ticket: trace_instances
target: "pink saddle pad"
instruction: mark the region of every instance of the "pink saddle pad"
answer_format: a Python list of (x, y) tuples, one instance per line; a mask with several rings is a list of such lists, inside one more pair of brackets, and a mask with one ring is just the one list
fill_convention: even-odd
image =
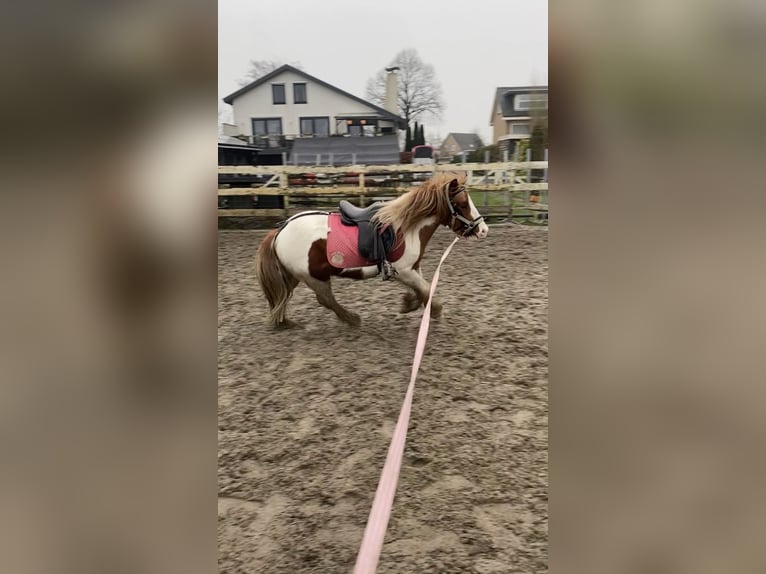
[[(328, 217), (329, 232), (327, 239), (327, 258), (330, 264), (337, 268), (355, 268), (376, 265), (376, 263), (361, 256), (358, 250), (358, 228), (354, 226), (349, 226), (342, 224), (340, 213), (331, 213)], [(404, 243), (397, 234), (397, 243), (387, 259), (391, 262), (397, 261), (404, 253)]]

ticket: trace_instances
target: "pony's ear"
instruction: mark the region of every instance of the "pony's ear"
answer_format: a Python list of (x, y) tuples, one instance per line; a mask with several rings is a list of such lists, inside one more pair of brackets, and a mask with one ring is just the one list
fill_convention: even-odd
[(448, 185), (448, 192), (450, 196), (451, 196), (455, 195), (458, 191), (459, 187), (460, 187), (457, 178), (453, 179), (452, 179)]

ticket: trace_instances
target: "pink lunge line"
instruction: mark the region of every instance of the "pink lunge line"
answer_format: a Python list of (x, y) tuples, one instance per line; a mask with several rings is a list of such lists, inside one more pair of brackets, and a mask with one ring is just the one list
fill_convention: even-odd
[(432, 278), (428, 300), (424, 310), (419, 330), (410, 381), (393, 435), (368, 520), (353, 574), (374, 574), (377, 566), (390, 516), (402, 461), (414, 389), (414, 385), (424, 351), (430, 322), (431, 303), (438, 281), (441, 266), (459, 238), (455, 239), (444, 252)]

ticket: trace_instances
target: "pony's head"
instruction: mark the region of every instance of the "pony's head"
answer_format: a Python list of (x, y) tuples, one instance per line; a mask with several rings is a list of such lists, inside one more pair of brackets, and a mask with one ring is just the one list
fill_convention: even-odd
[(465, 186), (465, 176), (450, 179), (446, 185), (444, 193), (446, 194), (448, 211), (447, 220), (442, 222), (458, 235), (474, 239), (482, 239), (488, 235), (488, 226), (476, 208)]
[(397, 199), (387, 203), (376, 213), (373, 220), (382, 225), (392, 225), (404, 233), (414, 228), (426, 218), (434, 217), (437, 223), (448, 227), (459, 236), (480, 240), (488, 235), (488, 227), (474, 205), (465, 187), (466, 174), (459, 173), (438, 173), (413, 190), (409, 191)]

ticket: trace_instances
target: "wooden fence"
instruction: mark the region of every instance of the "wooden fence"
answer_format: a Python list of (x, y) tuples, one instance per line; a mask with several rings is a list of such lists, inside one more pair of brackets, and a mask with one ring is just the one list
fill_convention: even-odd
[(361, 206), (371, 201), (391, 199), (411, 189), (438, 171), (461, 171), (467, 174), (466, 185), (482, 215), (499, 218), (547, 219), (548, 200), (547, 161), (445, 164), (420, 164), (333, 166), (219, 166), (218, 217), (253, 217), (266, 220), (285, 218), (304, 209), (333, 209), (340, 199), (346, 198)]

